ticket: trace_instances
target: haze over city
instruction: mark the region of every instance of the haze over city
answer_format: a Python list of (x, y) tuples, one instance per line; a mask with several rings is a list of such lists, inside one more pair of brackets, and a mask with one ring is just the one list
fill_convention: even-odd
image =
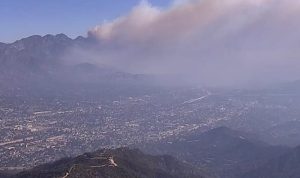
[(300, 178), (300, 55), (299, 51), (300, 43), (300, 0), (147, 0), (125, 0), (119, 1), (89, 0), (53, 0), (49, 1), (27, 0), (1, 0), (0, 8), (0, 178), (167, 178)]

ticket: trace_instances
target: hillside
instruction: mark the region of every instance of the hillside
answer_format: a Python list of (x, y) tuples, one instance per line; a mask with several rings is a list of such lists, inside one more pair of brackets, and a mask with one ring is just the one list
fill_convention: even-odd
[(40, 166), (19, 174), (13, 178), (47, 178), (60, 177), (77, 178), (81, 177), (100, 178), (204, 178), (208, 177), (204, 172), (185, 163), (180, 162), (169, 156), (152, 156), (144, 154), (138, 150), (130, 150), (126, 148), (122, 148), (114, 150), (100, 150), (93, 153), (87, 153), (77, 157), (64, 159), (53, 163)]
[(300, 147), (297, 147), (291, 151), (277, 158), (271, 160), (267, 163), (261, 167), (244, 175), (243, 177), (246, 178), (254, 178), (252, 177), (259, 178), (299, 178), (300, 172)]
[(187, 136), (180, 138), (175, 138), (174, 140), (162, 141), (159, 143), (155, 143), (139, 147), (145, 152), (153, 154), (169, 154), (174, 156), (181, 160), (193, 163), (198, 166), (210, 168), (212, 172), (216, 172), (222, 178), (226, 177), (230, 178), (234, 177), (238, 177), (249, 170), (254, 169), (262, 165), (272, 158), (285, 153), (289, 148), (278, 146), (270, 146), (265, 143), (255, 139), (255, 137), (249, 134), (229, 129), (230, 128), (220, 127), (201, 134), (196, 132)]

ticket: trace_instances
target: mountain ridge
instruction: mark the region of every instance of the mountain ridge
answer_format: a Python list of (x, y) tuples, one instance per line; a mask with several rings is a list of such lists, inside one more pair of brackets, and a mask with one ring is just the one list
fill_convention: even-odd
[(172, 140), (162, 141), (158, 143), (153, 143), (142, 146), (136, 146), (143, 151), (150, 154), (168, 154), (185, 161), (190, 162), (201, 167), (206, 167), (219, 174), (222, 178), (226, 177), (230, 178), (234, 177), (238, 177), (243, 174), (262, 165), (274, 157), (279, 156), (290, 150), (290, 148), (281, 146), (271, 146), (259, 140), (255, 139), (255, 137), (250, 134), (234, 130), (224, 127), (213, 129), (203, 133), (195, 132), (193, 134)]

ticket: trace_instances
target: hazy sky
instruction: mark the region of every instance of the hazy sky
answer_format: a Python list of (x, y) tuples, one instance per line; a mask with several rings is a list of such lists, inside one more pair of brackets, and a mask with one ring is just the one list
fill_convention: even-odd
[[(64, 33), (72, 37), (75, 37), (81, 35), (86, 35), (87, 30), (106, 20), (109, 20), (128, 12), (134, 6), (139, 3), (139, 0), (0, 0), (0, 42), (12, 42), (18, 39), (32, 35), (37, 34), (41, 35), (50, 34)], [(170, 2), (170, 0), (150, 0), (151, 3), (161, 7), (166, 7)]]
[(226, 85), (231, 86), (262, 85), (290, 80), (300, 79), (300, 20), (300, 0), (181, 0), (164, 9), (159, 8), (149, 2), (145, 1), (120, 17), (100, 24), (89, 31), (89, 35), (98, 39), (101, 44), (100, 53), (96, 55), (95, 61), (112, 63), (126, 69), (139, 72), (174, 74), (195, 82), (207, 85)]
[(107, 0), (103, 1), (89, 0), (51, 0), (47, 1), (19, 0), (0, 0), (1, 41), (10, 41), (33, 34), (64, 33), (72, 37), (87, 34), (91, 37), (99, 40), (100, 47), (95, 50), (72, 49), (65, 58), (84, 60), (88, 62), (114, 66), (130, 72), (141, 73), (160, 74), (178, 76), (190, 81), (205, 85), (239, 86), (262, 85), (300, 79), (300, 20), (300, 0), (172, 0), (168, 1), (160, 0), (139, 1), (135, 0)]

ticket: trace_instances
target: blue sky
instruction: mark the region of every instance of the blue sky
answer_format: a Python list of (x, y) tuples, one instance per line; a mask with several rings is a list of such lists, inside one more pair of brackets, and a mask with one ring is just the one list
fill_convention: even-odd
[[(130, 11), (132, 7), (138, 4), (140, 0), (0, 0), (0, 42), (12, 42), (18, 39), (36, 34), (40, 35), (51, 34), (64, 33), (71, 37), (75, 37), (81, 35), (85, 35), (88, 30), (89, 29), (101, 23), (105, 20), (109, 20), (121, 16)], [(165, 7), (170, 4), (171, 0), (149, 0), (150, 3), (156, 6)]]

